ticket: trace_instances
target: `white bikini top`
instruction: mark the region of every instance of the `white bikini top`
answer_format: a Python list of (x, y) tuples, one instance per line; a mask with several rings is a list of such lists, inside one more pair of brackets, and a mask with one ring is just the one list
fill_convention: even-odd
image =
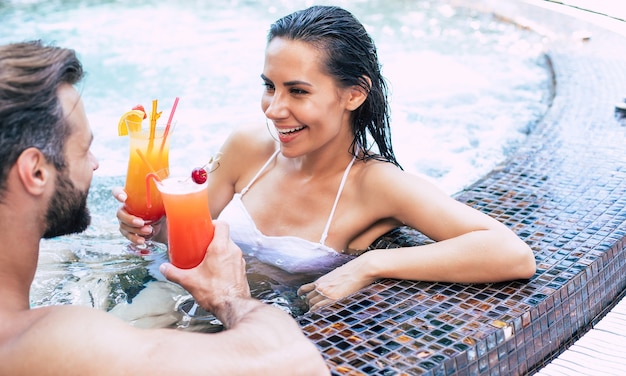
[(241, 198), (249, 189), (278, 154), (280, 150), (279, 148), (267, 161), (243, 190), (239, 193), (235, 193), (232, 199), (219, 215), (218, 219), (229, 223), (231, 238), (242, 250), (245, 254), (252, 256), (265, 263), (273, 265), (290, 273), (325, 273), (353, 259), (355, 256), (340, 253), (324, 244), (325, 243), (332, 220), (349, 172), (356, 158), (352, 159), (344, 172), (330, 215), (318, 244), (295, 236), (266, 236), (258, 230), (252, 218), (242, 202)]

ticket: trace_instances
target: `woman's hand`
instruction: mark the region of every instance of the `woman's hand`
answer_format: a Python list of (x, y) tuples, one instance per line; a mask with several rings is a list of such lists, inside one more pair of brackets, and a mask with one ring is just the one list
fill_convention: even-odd
[[(120, 224), (120, 233), (134, 244), (145, 244), (145, 237), (149, 236), (154, 233), (158, 233), (162, 224), (162, 220), (159, 221), (151, 225), (146, 224), (142, 218), (129, 214), (122, 205), (118, 210), (116, 215)], [(113, 196), (122, 204), (126, 201), (127, 195), (123, 188), (124, 187), (113, 187), (112, 192)]]
[(315, 310), (347, 296), (374, 282), (376, 278), (368, 276), (367, 269), (364, 262), (365, 255), (362, 255), (357, 258), (333, 270), (311, 283), (305, 284), (298, 289), (298, 296), (304, 296), (311, 311)]

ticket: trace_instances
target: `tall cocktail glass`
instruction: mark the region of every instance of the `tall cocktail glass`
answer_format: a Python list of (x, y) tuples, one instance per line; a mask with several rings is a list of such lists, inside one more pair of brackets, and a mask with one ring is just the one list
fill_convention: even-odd
[[(153, 129), (142, 128), (141, 123), (126, 120), (130, 141), (130, 152), (125, 187), (127, 198), (125, 202), (125, 209), (131, 214), (142, 218), (147, 224), (156, 225), (165, 215), (165, 209), (161, 197), (152, 180), (148, 183), (152, 185), (152, 191), (150, 196), (147, 195), (147, 188), (146, 175), (158, 171), (162, 174), (161, 178), (166, 178), (169, 174), (169, 137), (164, 137), (165, 126), (158, 126)], [(129, 249), (140, 254), (145, 254), (155, 251), (164, 249), (164, 245), (151, 240), (152, 235), (146, 237), (146, 242), (140, 245), (134, 244), (129, 245)]]
[(156, 185), (161, 194), (167, 216), (168, 250), (170, 262), (179, 268), (188, 269), (197, 266), (203, 259), (214, 234), (214, 228), (209, 208), (208, 183), (198, 184), (188, 177), (170, 177), (157, 182)]

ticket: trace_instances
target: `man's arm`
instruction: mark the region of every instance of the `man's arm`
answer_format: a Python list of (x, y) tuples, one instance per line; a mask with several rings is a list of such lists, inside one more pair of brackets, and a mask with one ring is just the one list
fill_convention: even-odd
[(251, 299), (247, 301), (236, 302), (234, 309), (241, 303), (247, 311), (231, 329), (218, 333), (210, 334), (187, 332), (170, 329), (137, 329), (109, 314), (86, 307), (71, 306), (39, 308), (24, 315), (39, 315), (25, 331), (0, 348), (0, 374), (23, 375), (142, 375), (171, 375), (175, 374), (194, 375), (328, 375), (329, 371), (315, 346), (304, 337), (293, 319), (279, 309)]
[(241, 251), (230, 239), (228, 225), (216, 221), (214, 238), (202, 263), (195, 268), (186, 270), (179, 269), (170, 264), (162, 265), (161, 270), (164, 276), (186, 288), (203, 308), (213, 313), (227, 327), (225, 331), (213, 334), (187, 332), (170, 329), (139, 329), (131, 326), (111, 314), (86, 307), (72, 306), (47, 307), (29, 310), (4, 319), (4, 324), (13, 323), (9, 338), (0, 337), (0, 374), (21, 375), (176, 375), (328, 375), (329, 371), (316, 347), (305, 337), (293, 318), (279, 309), (251, 298)]

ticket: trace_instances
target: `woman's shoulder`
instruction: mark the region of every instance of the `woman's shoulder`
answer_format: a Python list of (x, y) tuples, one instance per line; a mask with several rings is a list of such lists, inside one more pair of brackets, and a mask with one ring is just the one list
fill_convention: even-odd
[(231, 198), (234, 192), (239, 192), (277, 148), (276, 142), (271, 137), (265, 127), (251, 126), (241, 126), (234, 129), (222, 145), (218, 162), (211, 175), (212, 191), (214, 195), (221, 195), (223, 207), (214, 203), (218, 200), (211, 201), (215, 206), (214, 210), (218, 214)]
[(229, 153), (234, 152), (241, 156), (248, 155), (255, 156), (268, 154), (270, 155), (276, 150), (277, 144), (275, 140), (271, 136), (265, 127), (254, 125), (247, 125), (243, 126), (240, 126), (233, 130), (224, 144), (222, 153)]
[(361, 160), (361, 167), (359, 171), (359, 179), (364, 182), (373, 183), (379, 181), (386, 181), (386, 179), (396, 179), (404, 173), (400, 168), (392, 163), (371, 158), (371, 159)]
[(379, 195), (395, 193), (397, 194), (404, 193), (408, 190), (415, 191), (434, 188), (433, 181), (425, 176), (409, 173), (392, 163), (373, 159), (364, 161), (358, 175), (358, 186), (365, 190), (372, 195)]

